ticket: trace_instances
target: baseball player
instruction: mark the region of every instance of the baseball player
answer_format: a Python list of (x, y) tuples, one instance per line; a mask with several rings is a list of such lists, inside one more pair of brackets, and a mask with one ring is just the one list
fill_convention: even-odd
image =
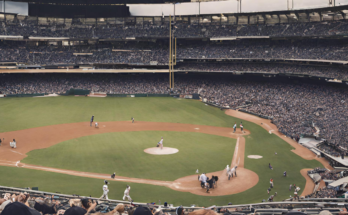
[(237, 176), (236, 171), (237, 167), (236, 165), (235, 168), (234, 166), (231, 170), (232, 176), (233, 178), (233, 172), (235, 175), (236, 178)]
[(209, 193), (210, 185), (207, 180), (205, 184), (206, 192)]
[(241, 121), (240, 125), (241, 131), (242, 133), (246, 133), (243, 131), (243, 126)]
[(228, 177), (228, 179), (229, 181), (232, 176), (233, 178), (233, 172), (230, 170), (227, 175)]
[(2, 142), (1, 138), (0, 137), (0, 147)]
[(161, 149), (162, 151), (163, 147), (163, 137), (161, 137), (161, 139), (158, 143), (158, 145)]
[(108, 183), (108, 181), (106, 180), (104, 180), (105, 185), (104, 183), (103, 188), (103, 195), (99, 198), (101, 199), (106, 198), (104, 199), (108, 200), (108, 194), (109, 190), (107, 185)]
[(126, 197), (128, 200), (129, 201), (131, 202), (132, 200), (129, 194), (131, 188), (128, 184), (124, 192), (123, 200), (125, 201)]
[(94, 115), (93, 114), (90, 121), (90, 125), (91, 127), (94, 120)]
[(98, 122), (95, 122), (95, 128), (99, 128), (99, 126)]
[(207, 180), (207, 175), (206, 177), (205, 173), (202, 173), (200, 177), (199, 176), (199, 180), (201, 183), (201, 187), (203, 187), (204, 189), (205, 185), (205, 184)]
[(234, 130), (233, 133), (237, 132), (236, 131), (237, 124), (235, 123), (233, 127)]
[(235, 174), (235, 178), (237, 176), (236, 173), (237, 166), (233, 167), (228, 173), (228, 179), (229, 181), (232, 176), (233, 178), (233, 172)]
[(132, 119), (132, 123), (134, 123), (134, 118), (132, 116), (131, 121)]
[(230, 173), (230, 168), (228, 164), (226, 167), (226, 176), (228, 176), (229, 171)]
[(14, 138), (13, 141), (14, 142), (10, 142), (10, 146), (13, 148), (16, 148), (16, 142)]

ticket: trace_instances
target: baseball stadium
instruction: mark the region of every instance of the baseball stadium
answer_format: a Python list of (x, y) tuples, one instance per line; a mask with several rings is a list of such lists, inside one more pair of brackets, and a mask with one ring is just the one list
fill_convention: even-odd
[(214, 0), (7, 0), (0, 3), (0, 215), (48, 214), (171, 215), (294, 214), (348, 214), (348, 20), (348, 0)]

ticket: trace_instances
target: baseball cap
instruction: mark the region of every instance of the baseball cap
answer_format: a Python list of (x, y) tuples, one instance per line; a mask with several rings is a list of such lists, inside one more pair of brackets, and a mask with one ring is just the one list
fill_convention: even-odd
[(19, 202), (15, 202), (7, 205), (2, 212), (1, 215), (31, 215), (29, 208), (25, 205)]
[(152, 214), (151, 210), (147, 207), (139, 207), (134, 211), (133, 215), (152, 215)]
[(75, 206), (73, 207), (72, 207), (65, 211), (64, 215), (84, 215), (88, 212), (86, 210), (80, 207), (76, 206)]

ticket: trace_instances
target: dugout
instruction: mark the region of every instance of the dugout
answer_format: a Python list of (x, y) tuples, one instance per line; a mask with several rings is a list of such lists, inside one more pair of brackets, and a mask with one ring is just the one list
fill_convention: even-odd
[(71, 89), (66, 91), (66, 95), (88, 95), (90, 92), (90, 90), (81, 89), (77, 89), (71, 88)]

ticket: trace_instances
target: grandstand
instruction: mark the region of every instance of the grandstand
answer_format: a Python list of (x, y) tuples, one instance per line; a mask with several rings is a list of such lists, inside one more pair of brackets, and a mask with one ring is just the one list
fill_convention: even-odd
[[(150, 193), (166, 196), (178, 205), (166, 205), (163, 200), (152, 204), (107, 199), (102, 201), (80, 187), (75, 191), (83, 194), (61, 194), (60, 185), (54, 190), (48, 186), (47, 190), (25, 189), (23, 183), (15, 184), (6, 180), (0, 182), (0, 212), (6, 208), (2, 203), (10, 204), (7, 194), (17, 196), (15, 201), (23, 203), (28, 202), (28, 207), (38, 210), (43, 205), (54, 208), (54, 214), (61, 210), (68, 210), (73, 206), (82, 207), (79, 199), (99, 200), (94, 212), (109, 213), (133, 213), (138, 207), (149, 207), (174, 215), (181, 198), (156, 190), (166, 188), (181, 191), (186, 176), (190, 182), (189, 189), (181, 192), (191, 196), (183, 198), (185, 213), (193, 215), (207, 205), (208, 199), (195, 200), (193, 196), (209, 196), (214, 214), (291, 214), (295, 211), (307, 214), (318, 214), (325, 209), (332, 214), (347, 214), (346, 203), (348, 157), (348, 38), (348, 1), (340, 0), (312, 4), (289, 0), (263, 6), (252, 5), (251, 1), (192, 1), (150, 0), (145, 2), (137, 0), (83, 0), (60, 1), (52, 0), (15, 0), (0, 3), (0, 115), (9, 126), (0, 127), (0, 167), (37, 170), (64, 174), (97, 179), (108, 176), (103, 167), (77, 165), (80, 161), (71, 161), (71, 169), (64, 168), (68, 159), (64, 159), (48, 150), (61, 150), (59, 145), (69, 143), (70, 139), (52, 140), (70, 130), (62, 130), (58, 125), (72, 126), (83, 122), (81, 114), (98, 112), (101, 117), (99, 130), (74, 136), (73, 140), (90, 143), (84, 136), (104, 135), (103, 129), (115, 126), (123, 132), (173, 131), (174, 125), (160, 124), (153, 128), (139, 125), (146, 122), (193, 124), (195, 133), (203, 133), (236, 139), (232, 163), (239, 167), (240, 175), (252, 174), (259, 175), (250, 189), (219, 195), (218, 189), (235, 190), (244, 185), (235, 183), (233, 188), (223, 185), (225, 175), (208, 165), (210, 173), (221, 174), (218, 187), (202, 194), (202, 189), (194, 190), (193, 180), (197, 181), (197, 175), (186, 175), (175, 180), (157, 173), (135, 175), (123, 170), (118, 170), (115, 182), (144, 183), (163, 188), (138, 188), (151, 196), (145, 200), (157, 198)], [(8, 143), (9, 137), (29, 129), (43, 128), (53, 126), (60, 132), (32, 148), (26, 146), (24, 151), (14, 152)], [(71, 110), (75, 115), (65, 114), (53, 117), (46, 121), (43, 113), (35, 110), (34, 106), (50, 109), (53, 104)], [(226, 133), (202, 132), (204, 126), (214, 126), (218, 129), (229, 128), (243, 120), (247, 133)], [(138, 129), (128, 129), (127, 124), (106, 124), (110, 121), (127, 122), (118, 111), (134, 111), (126, 118), (140, 118)], [(165, 106), (172, 99), (178, 102), (194, 99), (201, 101), (199, 108), (193, 110), (185, 103), (188, 113), (182, 106)], [(273, 179), (268, 191), (268, 176), (273, 176), (282, 187), (273, 189)], [(152, 119), (144, 117), (156, 111), (169, 114)], [(119, 106), (126, 98), (144, 97), (130, 102), (126, 108)], [(275, 171), (262, 177), (259, 171), (273, 170), (273, 166), (282, 163)], [(86, 150), (85, 165), (89, 162), (87, 158), (94, 156), (95, 149)], [(50, 97), (49, 103), (38, 103), (37, 97)], [(24, 116), (38, 115), (38, 123)], [(291, 154), (276, 155), (282, 148)], [(236, 200), (237, 205), (227, 205), (228, 199)], [(253, 163), (254, 156), (261, 156), (260, 163)], [(299, 195), (293, 182), (302, 186)], [(152, 167), (151, 159), (146, 158), (143, 162)], [(284, 171), (290, 172), (288, 177), (280, 177)], [(221, 160), (226, 158), (225, 151), (221, 150)], [(62, 157), (69, 158), (70, 152), (65, 151)], [(283, 166), (295, 162), (293, 169)], [(75, 100), (82, 112), (73, 107)], [(100, 139), (109, 142), (115, 136)], [(126, 210), (118, 210), (122, 203), (126, 206)], [(218, 109), (226, 111), (223, 115), (216, 113)], [(19, 105), (21, 100), (27, 99), (24, 106)], [(117, 137), (128, 141), (133, 137)], [(177, 132), (186, 132), (183, 125)], [(266, 154), (262, 150), (269, 151), (273, 157)], [(251, 201), (244, 197), (254, 195)], [(169, 159), (160, 162), (171, 164)], [(71, 131), (80, 132), (75, 126)], [(11, 159), (9, 153), (17, 153)], [(214, 205), (223, 201), (226, 205)], [(110, 161), (117, 164), (121, 159)], [(226, 114), (235, 117), (226, 119)], [(211, 105), (214, 109), (204, 110)], [(142, 141), (148, 141), (149, 134)], [(218, 144), (213, 150), (220, 149)], [(108, 155), (101, 155), (105, 160)], [(5, 169), (9, 172), (18, 170)], [(199, 137), (188, 137), (192, 140)]]

